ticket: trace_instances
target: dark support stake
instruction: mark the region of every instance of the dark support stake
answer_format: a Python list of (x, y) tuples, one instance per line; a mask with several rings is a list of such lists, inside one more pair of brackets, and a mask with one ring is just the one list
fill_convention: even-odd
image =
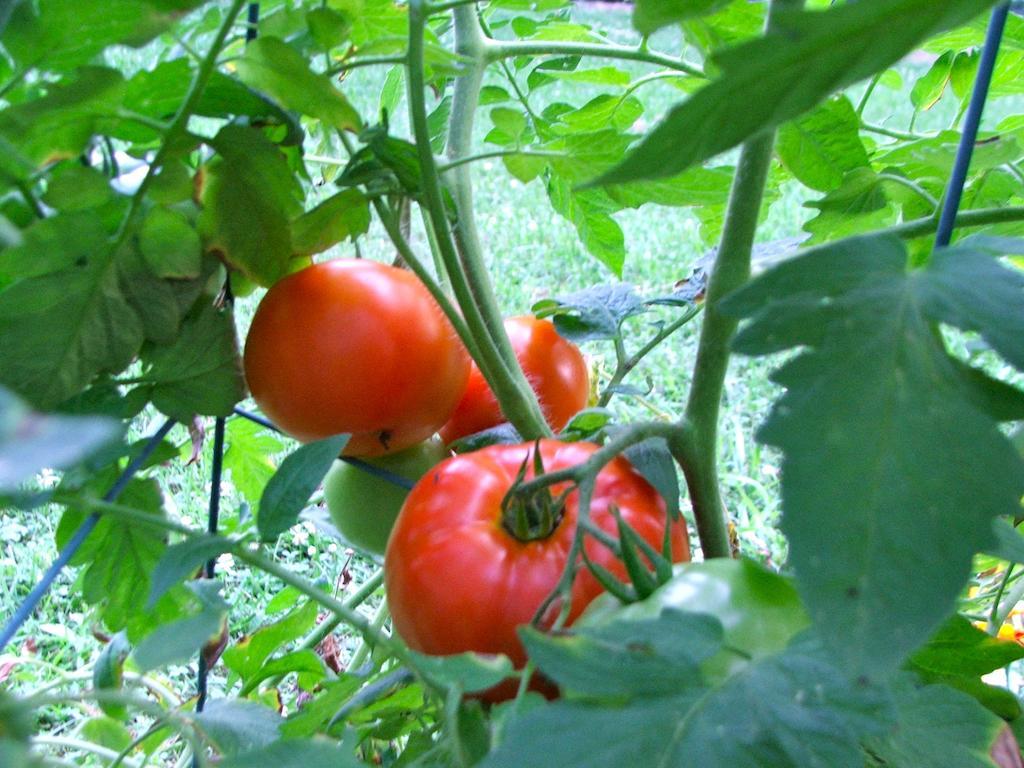
[[(225, 435), (225, 418), (216, 418), (215, 427), (211, 476), (211, 489), (208, 512), (208, 532), (212, 535), (218, 534), (219, 520), (219, 511)], [(207, 697), (208, 679), (209, 668), (205, 654), (201, 652), (198, 663), (197, 682), (197, 702), (196, 709), (199, 713), (204, 709)], [(215, 573), (215, 560), (211, 559), (205, 564), (204, 571), (205, 578), (212, 579)]]
[[(0, 633), (0, 651), (8, 645), (21, 627), (31, 615), (44, 595), (48, 592), (59, 573), (67, 565), (98, 523), (100, 515), (94, 512), (82, 524), (71, 539), (51, 565), (38, 584), (25, 599)], [(138, 455), (127, 466), (115, 483), (103, 498), (105, 502), (114, 502), (123, 490), (175, 424), (174, 419), (169, 419), (154, 435), (149, 438)]]
[(936, 248), (948, 246), (951, 239), (979, 128), (1010, 6), (1008, 2), (996, 7), (992, 14), (978, 67), (978, 71), (955, 162), (948, 186), (936, 234)]
[(246, 35), (246, 43), (256, 39), (258, 31), (259, 11), (259, 2), (251, 2), (248, 7), (248, 13)]

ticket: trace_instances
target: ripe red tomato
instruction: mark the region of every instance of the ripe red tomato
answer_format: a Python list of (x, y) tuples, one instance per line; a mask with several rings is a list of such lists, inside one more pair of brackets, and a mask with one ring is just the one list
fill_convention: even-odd
[[(515, 628), (529, 621), (560, 578), (575, 533), (578, 509), (577, 491), (568, 494), (563, 517), (547, 538), (524, 542), (512, 536), (502, 523), (502, 501), (534, 444), (497, 445), (446, 460), (425, 475), (411, 491), (392, 530), (385, 556), (387, 598), (395, 629), (412, 649), (437, 656), (471, 651), (509, 656), (518, 668), (525, 664), (525, 654)], [(610, 508), (614, 505), (629, 524), (660, 552), (668, 518), (663, 498), (625, 459), (619, 456), (597, 476), (591, 507), (591, 521), (603, 530), (617, 537), (617, 526)], [(541, 440), (540, 450), (546, 472), (582, 464), (598, 447), (593, 444)], [(603, 589), (585, 566), (577, 573), (572, 589), (570, 624)], [(588, 557), (625, 580), (625, 567), (606, 546), (589, 536), (584, 544)], [(672, 558), (678, 562), (690, 559), (685, 525), (681, 520), (671, 524)], [(515, 693), (515, 686), (505, 682), (484, 696), (497, 701)], [(565, 489), (565, 483), (552, 487), (555, 497)], [(554, 605), (547, 622), (553, 621), (559, 609)]]
[(429, 437), (447, 420), (463, 393), (469, 372), (469, 358), (462, 343), (430, 294), (412, 273), (372, 261), (346, 259), (317, 264), (282, 279), (270, 289), (258, 307), (246, 340), (244, 359), (246, 378), (253, 396), (265, 414), (283, 430), (306, 442), (345, 432), (353, 434), (344, 454), (355, 456), (375, 456), (394, 453)]
[[(552, 322), (529, 316), (507, 318), (504, 323), (516, 356), (532, 388), (537, 394), (542, 410), (549, 425), (557, 431), (564, 427), (571, 417), (586, 406), (589, 393), (588, 372), (584, 358), (576, 346), (558, 334)], [(439, 433), (446, 444), (465, 436), (496, 426), (506, 420), (501, 412), (497, 400), (479, 369), (474, 363), (464, 394), (451, 418)]]

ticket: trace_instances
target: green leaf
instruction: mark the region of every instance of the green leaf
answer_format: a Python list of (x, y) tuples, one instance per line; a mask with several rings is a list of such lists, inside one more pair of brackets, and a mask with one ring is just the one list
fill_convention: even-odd
[(430, 656), (411, 652), (416, 661), (417, 669), (424, 672), (441, 685), (456, 685), (463, 693), (471, 693), (485, 690), (501, 682), (516, 673), (510, 659), (503, 655), (485, 656), (473, 653), (465, 653), (442, 656)]
[(891, 65), (929, 36), (968, 20), (993, 4), (990, 0), (949, 0), (941, 4), (928, 0), (877, 0), (869, 3), (846, 3), (821, 11), (789, 10), (779, 13), (775, 30), (764, 37), (715, 54), (714, 61), (722, 70), (721, 76), (671, 111), (620, 164), (597, 179), (595, 183), (608, 184), (673, 175), (737, 145), (757, 133), (799, 116), (830, 94)]
[(126, 749), (132, 744), (133, 737), (130, 731), (121, 723), (110, 717), (96, 717), (88, 720), (81, 726), (80, 733), (82, 738), (92, 743), (113, 751), (116, 753)]
[(716, 689), (695, 690), (658, 698), (644, 698), (617, 709), (562, 702), (534, 708), (508, 725), (501, 746), (482, 763), (483, 768), (530, 768), (557, 765), (566, 768), (618, 768), (624, 765), (690, 766), (698, 755), (700, 768), (864, 768), (864, 759), (857, 740), (863, 732), (875, 730), (882, 713), (879, 696), (871, 690), (858, 690), (827, 664), (805, 654), (793, 654), (761, 660)]
[(267, 662), (253, 675), (245, 680), (248, 685), (255, 685), (271, 677), (282, 677), (292, 674), (296, 674), (298, 686), (305, 691), (312, 692), (316, 687), (328, 674), (323, 660), (315, 651), (307, 649), (301, 649), (277, 657)]
[(307, 737), (319, 732), (334, 716), (340, 708), (346, 705), (364, 684), (365, 680), (352, 675), (341, 674), (338, 679), (324, 682), (318, 695), (310, 700), (301, 710), (291, 715), (281, 728), (282, 735), (288, 738)]
[(553, 636), (525, 627), (519, 631), (529, 656), (547, 676), (569, 693), (590, 697), (653, 696), (677, 693), (689, 687), (700, 686), (702, 681), (699, 665), (718, 651), (722, 642), (722, 626), (713, 616), (667, 609), (654, 619), (613, 622), (596, 627), (580, 629), (568, 636)]
[(860, 120), (848, 96), (842, 95), (828, 100), (812, 111), (781, 127), (778, 134), (777, 151), (782, 161), (798, 180), (810, 188), (826, 192), (839, 187), (847, 173), (856, 169), (869, 167), (868, 156), (859, 135)]
[(577, 344), (593, 340), (610, 340), (619, 336), (622, 323), (630, 317), (643, 313), (645, 309), (643, 301), (632, 285), (619, 282), (611, 284), (592, 287), (570, 294), (540, 301), (531, 308), (538, 318), (551, 317), (560, 335)]
[[(123, 670), (124, 664), (131, 650), (125, 632), (121, 631), (113, 635), (99, 656), (93, 668), (92, 681), (93, 687), (99, 690), (120, 690), (123, 683)], [(125, 705), (112, 702), (100, 702), (101, 709), (109, 716), (121, 720), (126, 718), (128, 711)]]
[[(723, 310), (752, 319), (734, 341), (738, 352), (760, 355), (800, 346), (805, 349), (772, 376), (787, 389), (760, 430), (759, 439), (783, 449), (783, 525), (801, 592), (822, 635), (847, 668), (860, 674), (881, 675), (891, 671), (948, 616), (970, 570), (973, 553), (993, 545), (992, 519), (1017, 511), (1024, 488), (1024, 465), (991, 416), (978, 408), (983, 399), (964, 393), (971, 385), (934, 335), (933, 325), (940, 322), (977, 333), (1015, 365), (1024, 367), (1024, 276), (1002, 266), (979, 240), (937, 252), (926, 267), (909, 271), (906, 245), (890, 236), (861, 237), (810, 251), (769, 271), (724, 303)], [(957, 474), (934, 473), (927, 466), (958, 466)]]
[(314, 628), (318, 611), (316, 602), (308, 601), (301, 606), (293, 610), (277, 621), (261, 627), (250, 636), (244, 637), (225, 651), (223, 657), (226, 666), (247, 682), (256, 677), (272, 654), (284, 646), (301, 638)]
[(209, 561), (232, 549), (232, 542), (226, 538), (213, 536), (203, 536), (188, 539), (168, 547), (153, 570), (151, 578), (151, 585), (147, 608), (152, 609), (168, 590), (182, 582), (196, 577), (197, 572)]
[[(287, 144), (300, 144), (302, 139), (302, 130), (296, 118), (283, 110), (268, 98), (248, 87), (236, 78), (214, 71), (195, 108), (195, 115), (218, 118), (241, 116), (249, 117), (252, 123), (288, 126)], [(127, 81), (124, 97), (124, 105), (127, 110), (161, 120), (170, 120), (185, 98), (195, 74), (195, 65), (186, 57), (160, 63), (152, 69), (139, 72)], [(151, 129), (124, 120), (112, 128), (114, 134), (129, 141), (156, 136)]]
[(114, 260), (119, 286), (125, 298), (138, 317), (146, 340), (157, 344), (170, 345), (178, 338), (184, 317), (194, 305), (202, 292), (206, 282), (216, 268), (216, 260), (208, 256), (201, 260), (199, 276), (194, 279), (161, 279), (154, 275), (137, 245), (137, 239), (133, 238), (123, 245), (115, 255)]
[(610, 197), (623, 207), (637, 208), (646, 203), (679, 207), (695, 207), (724, 206), (728, 199), (734, 170), (730, 167), (716, 167), (712, 168), (694, 167), (679, 175), (670, 178), (644, 181), (612, 186), (606, 190)]
[(322, 7), (313, 9), (307, 12), (306, 19), (312, 37), (323, 49), (328, 50), (344, 42), (352, 23), (342, 14), (330, 8)]
[(199, 229), (207, 249), (216, 253), (230, 265), (261, 285), (269, 286), (287, 273), (292, 247), (289, 222), (301, 213), (301, 190), (283, 154), (256, 129), (229, 124), (221, 129), (213, 141), (219, 155), (205, 167), (202, 191), (203, 211), (199, 220)]
[(566, 112), (559, 117), (558, 132), (564, 131), (563, 125), (572, 133), (591, 131), (598, 131), (610, 127), (619, 132), (630, 128), (643, 113), (643, 104), (633, 96), (622, 98), (607, 94), (603, 94), (596, 97), (579, 109)]
[(1004, 667), (1024, 657), (1024, 648), (1014, 642), (1000, 640), (977, 628), (961, 616), (953, 616), (926, 645), (912, 656), (908, 665), (926, 683), (941, 683), (955, 688), (971, 696), (984, 706), (1004, 719), (1012, 719), (1020, 715), (1021, 707), (1017, 697), (1005, 689), (986, 684), (979, 678), (993, 671)]
[(633, 10), (633, 25), (642, 35), (649, 35), (662, 27), (677, 23), (683, 20), (715, 12), (729, 5), (732, 0), (637, 0)]
[(267, 483), (277, 469), (269, 457), (284, 450), (284, 445), (271, 431), (260, 425), (245, 419), (231, 419), (227, 425), (227, 449), (224, 456), (224, 468), (230, 472), (230, 477), (237, 490), (253, 505), (257, 504)]
[(1024, 657), (1024, 647), (1014, 642), (1000, 640), (977, 628), (966, 619), (957, 615), (952, 618), (920, 649), (910, 659), (910, 665), (918, 671), (944, 675), (965, 675), (979, 677), (1006, 666)]
[(31, 478), (44, 468), (65, 469), (75, 464), (120, 436), (122, 429), (117, 421), (101, 417), (48, 415), (35, 413), (5, 389), (0, 386), (0, 491), (10, 491)]
[(224, 757), (232, 757), (266, 747), (278, 740), (282, 719), (274, 710), (250, 701), (216, 699), (208, 702), (204, 711), (195, 715), (196, 724)]
[[(873, 159), (878, 164), (896, 166), (903, 175), (916, 180), (939, 180), (940, 189), (951, 173), (956, 157), (960, 134), (954, 131), (944, 131), (932, 137), (903, 143), (891, 150), (877, 153)], [(996, 168), (1021, 158), (1022, 150), (1014, 135), (983, 135), (976, 145), (972, 155), (971, 172), (975, 173)]]
[[(81, 581), (82, 597), (88, 605), (99, 605), (104, 624), (112, 631), (119, 631), (139, 612), (144, 609), (150, 588), (150, 574), (166, 548), (165, 535), (158, 529), (149, 526), (135, 525), (107, 516), (101, 518), (72, 561), (73, 565), (84, 566)], [(155, 480), (135, 478), (129, 483), (118, 499), (119, 503), (156, 517), (164, 517), (162, 492)], [(57, 532), (57, 545), (63, 547), (85, 519), (85, 515), (72, 507), (65, 512)]]
[(38, 66), (53, 70), (68, 70), (90, 61), (106, 47), (117, 43), (140, 46), (165, 30), (183, 13), (201, 4), (201, 0), (82, 0), (71, 5), (60, 0), (40, 0), (36, 2), (16, 2), (1, 40), (8, 53), (23, 66)]
[(404, 83), (404, 67), (397, 65), (388, 70), (383, 87), (381, 89), (379, 104), (380, 112), (390, 115), (396, 111), (405, 92)]
[(142, 254), (154, 275), (161, 278), (194, 278), (199, 276), (201, 269), (201, 242), (198, 234), (181, 213), (162, 207), (154, 207), (147, 214), (142, 224), (139, 234), (139, 246)]
[(675, 463), (665, 441), (659, 438), (650, 438), (629, 447), (623, 454), (633, 466), (658, 492), (665, 501), (668, 513), (672, 519), (680, 519), (680, 492)]
[(347, 443), (350, 436), (346, 434), (328, 438), (304, 445), (286, 457), (264, 490), (259, 504), (258, 527), (263, 540), (272, 540), (288, 529), (297, 521), (299, 513), (305, 505)]
[(868, 168), (860, 168), (847, 174), (838, 188), (831, 191), (822, 199), (805, 203), (805, 207), (817, 209), (821, 212), (814, 218), (805, 223), (804, 230), (813, 234), (812, 242), (819, 242), (857, 234), (886, 224), (895, 214), (895, 208), (890, 202), (883, 182), (874, 171)]
[(50, 85), (45, 96), (0, 110), (0, 137), (6, 144), (0, 160), (0, 172), (15, 178), (26, 178), (39, 168), (54, 161), (75, 157), (81, 153), (92, 135), (97, 132), (101, 120), (116, 109), (122, 97), (124, 82), (120, 72), (100, 67), (83, 67), (76, 72), (74, 79)]
[(50, 175), (43, 201), (49, 206), (66, 212), (87, 210), (98, 207), (109, 201), (113, 195), (109, 180), (97, 170), (75, 162), (62, 164)]
[(137, 644), (133, 655), (134, 661), (142, 673), (172, 664), (183, 662), (196, 656), (205, 645), (218, 637), (223, 630), (229, 607), (219, 595), (221, 583), (210, 580), (193, 581), (187, 585), (196, 598), (200, 608), (199, 612), (176, 621), (160, 625)]
[(338, 744), (324, 740), (307, 740), (289, 739), (275, 742), (262, 748), (231, 757), (219, 763), (220, 768), (253, 768), (257, 766), (275, 766), (275, 768), (357, 768), (362, 765), (349, 750)]
[(621, 227), (611, 216), (619, 207), (603, 190), (595, 189), (575, 191), (570, 183), (560, 178), (553, 178), (549, 184), (549, 193), (552, 205), (557, 212), (573, 224), (586, 249), (616, 276), (621, 276), (625, 260), (625, 239)]
[(631, 81), (629, 73), (615, 67), (608, 66), (595, 68), (563, 70), (550, 69), (542, 63), (534, 72), (543, 71), (544, 76), (553, 80), (560, 80), (570, 82), (613, 86), (623, 88), (629, 85)]
[(243, 56), (235, 62), (239, 78), (248, 85), (263, 91), (288, 108), (321, 120), (334, 129), (358, 130), (361, 125), (359, 115), (341, 92), (335, 89), (326, 75), (312, 73), (303, 55), (277, 37), (263, 36), (247, 45)]
[(915, 82), (910, 95), (911, 101), (916, 110), (929, 110), (940, 100), (946, 88), (950, 81), (954, 55), (953, 51), (945, 51), (932, 65), (928, 71)]
[(1019, 564), (1024, 564), (1024, 535), (1019, 531), (1008, 521), (997, 517), (993, 526), (996, 544), (986, 552), (1000, 559)]
[(301, 216), (292, 223), (292, 244), (295, 255), (312, 255), (323, 252), (332, 246), (349, 238), (353, 240), (368, 231), (370, 220), (368, 201), (362, 193), (353, 189), (346, 189), (334, 195)]
[(203, 303), (193, 315), (186, 318), (176, 341), (168, 346), (147, 345), (142, 351), (142, 360), (146, 367), (144, 379), (151, 384), (150, 396), (155, 406), (164, 413), (186, 423), (194, 415), (228, 416), (245, 392), (232, 311), (215, 308), (212, 303)]
[(926, 765), (930, 768), (998, 768), (991, 755), (991, 750), (1005, 725), (1001, 719), (989, 712), (967, 695), (943, 686), (919, 686), (903, 678), (894, 688), (896, 725), (894, 734), (887, 739), (872, 739), (867, 744), (869, 749), (894, 768), (915, 768)]

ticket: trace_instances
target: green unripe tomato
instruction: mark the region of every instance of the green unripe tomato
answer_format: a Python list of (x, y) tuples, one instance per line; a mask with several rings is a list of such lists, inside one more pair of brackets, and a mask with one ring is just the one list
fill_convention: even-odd
[(598, 626), (612, 621), (653, 619), (666, 608), (712, 615), (722, 623), (726, 645), (741, 654), (724, 650), (704, 663), (701, 668), (709, 681), (722, 680), (748, 664), (746, 657), (754, 660), (781, 652), (793, 637), (811, 623), (792, 581), (748, 559), (721, 559), (676, 565), (674, 577), (643, 601), (624, 606), (612, 595), (605, 595), (591, 604), (576, 626)]
[[(353, 545), (363, 550), (377, 554), (384, 554), (390, 532), (409, 490), (343, 461), (336, 461), (325, 478), (324, 490), (326, 502), (333, 521), (340, 533)], [(439, 439), (434, 438), (397, 453), (378, 458), (364, 459), (366, 463), (414, 482), (449, 455)]]

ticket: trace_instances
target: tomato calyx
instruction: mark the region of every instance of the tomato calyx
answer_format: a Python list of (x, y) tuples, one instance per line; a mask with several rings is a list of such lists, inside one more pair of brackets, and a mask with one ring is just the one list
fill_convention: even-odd
[[(531, 456), (527, 455), (520, 466), (515, 479), (502, 501), (501, 506), (503, 528), (514, 538), (524, 543), (546, 539), (557, 529), (565, 514), (565, 500), (575, 487), (571, 485), (555, 497), (548, 485), (530, 488), (525, 483), (527, 469), (531, 461)], [(538, 441), (532, 452), (532, 458), (535, 478), (542, 476), (545, 472)]]

